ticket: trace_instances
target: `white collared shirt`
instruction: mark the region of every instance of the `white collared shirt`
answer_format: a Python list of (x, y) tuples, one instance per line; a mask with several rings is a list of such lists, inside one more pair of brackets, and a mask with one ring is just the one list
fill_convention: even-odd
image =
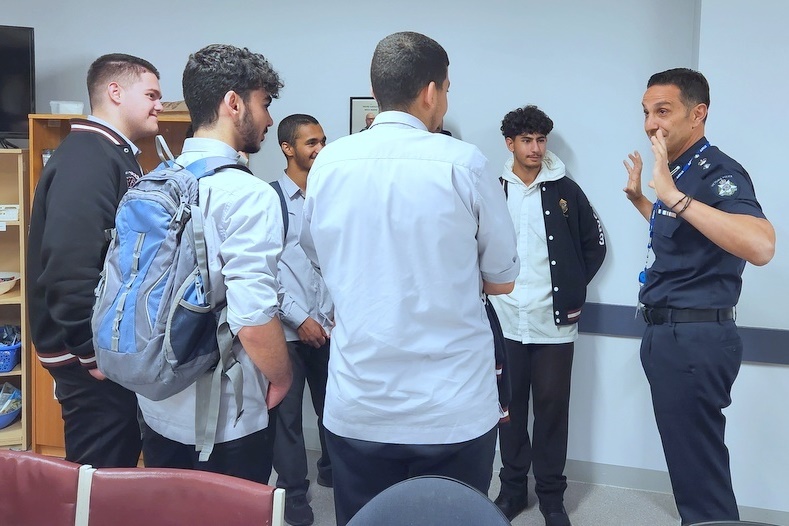
[[(199, 204), (203, 215), (209, 267), (209, 287), (219, 305), (227, 299), (229, 324), (234, 335), (243, 327), (264, 325), (278, 315), (276, 270), (278, 257), (282, 249), (283, 225), (279, 198), (269, 184), (242, 170), (225, 169), (199, 181)], [(224, 377), (216, 442), (221, 443), (243, 437), (267, 427), (268, 415), (265, 399), (268, 382), (236, 339), (232, 349), (243, 370), (243, 415), (235, 423), (236, 407), (231, 384)], [(138, 401), (146, 423), (158, 433), (172, 440), (185, 444), (195, 444), (195, 406), (196, 388), (195, 383), (183, 391), (158, 403), (138, 395)], [(176, 162), (183, 166), (205, 157), (225, 156), (230, 164), (239, 162), (238, 153), (222, 141), (203, 138), (188, 138)]]
[(298, 328), (309, 316), (320, 324), (326, 332), (330, 333), (333, 326), (333, 306), (330, 295), (321, 276), (315, 269), (301, 247), (299, 241), (303, 212), (304, 196), (300, 188), (286, 174), (277, 179), (284, 194), (289, 216), (287, 236), (278, 267), (278, 279), (281, 286), (280, 312), (287, 341), (299, 341)]
[(302, 248), (319, 266), (335, 304), (335, 326), (332, 335), (324, 424), (331, 432), (344, 437), (387, 443), (450, 444), (477, 438), (494, 427), (499, 419), (492, 333), (481, 298), (482, 280), (501, 284), (514, 281), (519, 268), (514, 231), (499, 182), (487, 169), (487, 160), (476, 147), (447, 136), (428, 132), (423, 122), (406, 113), (390, 111), (380, 113), (368, 131), (337, 140), (321, 151), (309, 173), (301, 236)]

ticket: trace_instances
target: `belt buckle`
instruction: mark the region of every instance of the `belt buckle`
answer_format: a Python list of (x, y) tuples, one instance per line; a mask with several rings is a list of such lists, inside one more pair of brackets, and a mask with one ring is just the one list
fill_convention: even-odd
[(652, 325), (660, 325), (666, 323), (668, 319), (663, 313), (660, 309), (646, 307), (642, 309), (642, 315), (647, 324)]

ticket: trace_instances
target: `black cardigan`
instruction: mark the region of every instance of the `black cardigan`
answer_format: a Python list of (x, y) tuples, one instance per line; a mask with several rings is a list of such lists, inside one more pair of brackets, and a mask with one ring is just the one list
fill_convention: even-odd
[(98, 282), (106, 248), (105, 230), (113, 227), (118, 203), (129, 187), (141, 174), (131, 146), (113, 130), (92, 121), (77, 119), (71, 121), (71, 131), (49, 159), (36, 188), (31, 215), (27, 264), (27, 296), (32, 339), (44, 367), (67, 366), (80, 361), (88, 368), (95, 367), (90, 319), (95, 298), (94, 290)]

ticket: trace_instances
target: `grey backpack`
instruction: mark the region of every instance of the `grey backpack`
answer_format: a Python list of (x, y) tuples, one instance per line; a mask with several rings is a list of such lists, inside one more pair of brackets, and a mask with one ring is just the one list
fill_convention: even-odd
[[(179, 392), (199, 380), (197, 407), (197, 449), (201, 452), (199, 460), (207, 460), (212, 450), (217, 428), (222, 377), (227, 376), (233, 384), (239, 416), (242, 410), (242, 371), (232, 352), (233, 336), (226, 321), (226, 306), (216, 304), (208, 285), (208, 265), (202, 214), (198, 206), (198, 180), (229, 167), (249, 171), (244, 165), (227, 165), (227, 159), (208, 157), (182, 168), (170, 160), (143, 177), (124, 195), (118, 206), (115, 225), (98, 286), (92, 319), (93, 342), (99, 370), (111, 380), (151, 400), (163, 400)], [(203, 374), (215, 367), (213, 375)]]

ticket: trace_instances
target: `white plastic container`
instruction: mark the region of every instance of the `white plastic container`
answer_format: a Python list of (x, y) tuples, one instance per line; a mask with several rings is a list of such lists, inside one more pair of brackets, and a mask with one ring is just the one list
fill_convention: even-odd
[(4, 204), (0, 204), (0, 221), (19, 221), (19, 205)]
[(84, 107), (84, 103), (79, 101), (50, 101), (51, 112), (54, 114), (67, 114), (82, 115)]

